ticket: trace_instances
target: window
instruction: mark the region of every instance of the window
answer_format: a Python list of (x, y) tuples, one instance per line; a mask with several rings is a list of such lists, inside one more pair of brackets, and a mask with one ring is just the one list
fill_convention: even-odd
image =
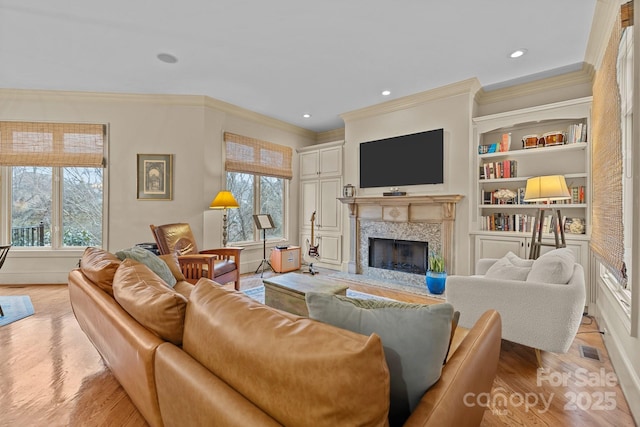
[(270, 214), (276, 227), (265, 231), (267, 239), (284, 239), (285, 205), (285, 196), (286, 181), (282, 178), (262, 176), (244, 173), (232, 172), (227, 172), (227, 188), (234, 196), (240, 205), (239, 209), (232, 209), (228, 211), (228, 240), (235, 243), (246, 242), (253, 242), (262, 240), (262, 236), (254, 225), (253, 214)]
[(292, 148), (256, 139), (225, 132), (224, 136), (226, 151), (225, 161), (226, 179), (226, 189), (230, 191), (238, 202), (239, 209), (228, 210), (228, 241), (236, 243), (261, 241), (262, 237), (255, 226), (253, 219), (253, 214), (270, 214), (275, 225), (274, 229), (266, 230), (266, 237), (271, 240), (286, 239), (285, 233), (287, 220), (287, 209), (286, 196), (288, 188), (288, 180), (292, 178)]
[(633, 152), (633, 91), (634, 87), (633, 74), (633, 27), (626, 27), (623, 31), (619, 46), (617, 65), (617, 79), (620, 92), (620, 108), (622, 159), (622, 188), (623, 210), (624, 250), (624, 263), (626, 270), (627, 280), (622, 286), (624, 290), (630, 292), (631, 274), (631, 265), (633, 226)]
[[(619, 108), (611, 109), (620, 115), (611, 118), (612, 125), (619, 120), (619, 139), (612, 142), (618, 147), (620, 166), (617, 170), (621, 171), (620, 184), (620, 196), (619, 205), (621, 210), (620, 217), (622, 229), (617, 240), (622, 242), (620, 260), (621, 269), (617, 270), (605, 262), (600, 263), (599, 274), (602, 281), (608, 288), (616, 299), (625, 314), (630, 318), (632, 310), (631, 301), (631, 276), (636, 273), (631, 270), (633, 226), (633, 145), (632, 141), (633, 105), (633, 92), (634, 88), (633, 71), (633, 27), (628, 26), (620, 29), (619, 37), (617, 45), (617, 55), (614, 59), (615, 71), (615, 80), (619, 94)], [(612, 95), (610, 99), (616, 99)]]
[(2, 222), (1, 237), (16, 247), (43, 247), (55, 249), (72, 247), (103, 246), (103, 186), (104, 178), (103, 159), (105, 127), (101, 125), (67, 124), (16, 122), (0, 122), (0, 151), (2, 155), (0, 170), (2, 177), (0, 189), (3, 199), (11, 201), (1, 208), (1, 216), (10, 220)]

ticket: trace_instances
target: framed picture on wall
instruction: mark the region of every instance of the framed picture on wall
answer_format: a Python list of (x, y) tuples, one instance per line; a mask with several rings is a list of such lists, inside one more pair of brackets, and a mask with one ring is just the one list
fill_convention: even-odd
[(169, 154), (137, 154), (137, 199), (142, 200), (172, 200), (173, 161), (173, 155)]

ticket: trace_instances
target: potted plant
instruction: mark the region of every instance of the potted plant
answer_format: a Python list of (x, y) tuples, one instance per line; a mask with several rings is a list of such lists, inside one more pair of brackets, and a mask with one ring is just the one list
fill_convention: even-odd
[(428, 264), (428, 269), (426, 275), (426, 284), (430, 293), (435, 294), (442, 294), (445, 289), (445, 285), (447, 274), (445, 270), (445, 263), (443, 257), (439, 251), (433, 251), (429, 253)]

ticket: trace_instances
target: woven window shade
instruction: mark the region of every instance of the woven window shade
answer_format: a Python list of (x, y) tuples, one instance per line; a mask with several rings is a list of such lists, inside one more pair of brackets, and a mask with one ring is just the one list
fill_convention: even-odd
[(621, 21), (617, 18), (600, 68), (595, 75), (593, 87), (592, 126), (592, 180), (593, 184), (591, 249), (600, 260), (616, 277), (620, 283), (626, 283), (626, 278), (623, 270), (624, 238), (622, 209), (623, 205), (622, 190), (622, 151), (620, 99), (616, 70), (619, 40), (621, 36)]
[(292, 149), (289, 147), (231, 133), (225, 131), (224, 136), (226, 148), (225, 170), (229, 172), (237, 172), (292, 179)]
[(37, 166), (60, 167), (103, 167), (104, 143), (106, 130), (104, 125), (95, 124), (41, 123), (35, 122), (20, 122), (0, 121), (0, 166)]
[(622, 28), (628, 27), (633, 25), (634, 5), (633, 1), (629, 1), (631, 2), (626, 3), (621, 6), (621, 22)]

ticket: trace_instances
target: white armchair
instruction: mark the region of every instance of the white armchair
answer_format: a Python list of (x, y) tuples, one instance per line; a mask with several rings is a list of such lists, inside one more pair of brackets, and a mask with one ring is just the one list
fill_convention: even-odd
[[(493, 259), (480, 259), (476, 267), (476, 276), (449, 276), (446, 285), (446, 298), (460, 314), (459, 325), (467, 328), (473, 325), (483, 312), (489, 309), (496, 309), (501, 316), (503, 325), (501, 338), (535, 348), (540, 365), (540, 350), (566, 354), (580, 325), (585, 305), (585, 287), (584, 272), (582, 266), (574, 261), (568, 265), (569, 283), (544, 283), (536, 281), (515, 280), (485, 277), (486, 272), (499, 260)], [(554, 257), (546, 254), (535, 262), (545, 257)], [(557, 251), (570, 251), (561, 249)]]

